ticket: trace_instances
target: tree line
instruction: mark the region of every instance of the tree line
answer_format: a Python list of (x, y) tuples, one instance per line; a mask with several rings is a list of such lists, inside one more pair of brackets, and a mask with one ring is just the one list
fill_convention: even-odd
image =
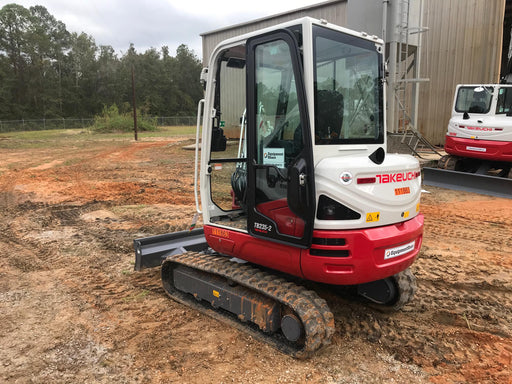
[(112, 47), (108, 45), (97, 46), (92, 36), (86, 34), (67, 31), (65, 24), (50, 14), (45, 7), (39, 5), (27, 8), (17, 4), (7, 4), (0, 9), (0, 120), (11, 120), (37, 118), (91, 117), (101, 112), (105, 106), (116, 105), (122, 112), (131, 109), (132, 95), (132, 67), (135, 74), (136, 100), (137, 107), (145, 114), (157, 116), (195, 115), (197, 102), (204, 95), (199, 80), (202, 65), (200, 61), (186, 45), (179, 46), (174, 57), (170, 55), (168, 47), (164, 46), (159, 50), (152, 48), (140, 54), (131, 43), (126, 53), (119, 58)]

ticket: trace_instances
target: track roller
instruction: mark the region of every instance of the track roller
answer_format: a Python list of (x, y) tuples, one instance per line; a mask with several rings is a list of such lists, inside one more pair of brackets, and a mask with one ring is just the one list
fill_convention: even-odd
[(300, 339), (303, 334), (304, 330), (303, 326), (300, 320), (297, 316), (293, 314), (284, 315), (281, 320), (281, 330), (286, 338), (288, 340), (292, 342), (296, 342)]

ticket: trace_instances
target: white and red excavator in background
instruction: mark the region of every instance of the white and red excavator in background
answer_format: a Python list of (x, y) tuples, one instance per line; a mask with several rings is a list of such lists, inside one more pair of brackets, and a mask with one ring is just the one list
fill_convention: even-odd
[(490, 171), (496, 176), (512, 178), (512, 84), (474, 84), (472, 85), (458, 85), (456, 89), (451, 118), (449, 122), (446, 137), (445, 150), (448, 155), (442, 157), (439, 161), (439, 168), (457, 171), (485, 174)]

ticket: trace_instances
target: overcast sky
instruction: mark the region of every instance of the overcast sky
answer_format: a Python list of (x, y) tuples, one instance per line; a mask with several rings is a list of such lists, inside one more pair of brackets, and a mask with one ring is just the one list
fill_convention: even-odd
[(159, 49), (164, 45), (168, 46), (172, 56), (179, 44), (186, 44), (201, 59), (201, 39), (199, 34), (228, 26), (326, 1), (324, 0), (256, 0), (251, 1), (235, 0), (11, 0), (0, 0), (0, 6), (10, 3), (16, 3), (28, 8), (34, 5), (42, 5), (58, 20), (64, 22), (69, 32), (84, 32), (93, 37), (97, 45), (111, 45), (119, 56), (129, 49), (130, 42), (134, 44), (136, 50), (140, 53), (151, 47)]

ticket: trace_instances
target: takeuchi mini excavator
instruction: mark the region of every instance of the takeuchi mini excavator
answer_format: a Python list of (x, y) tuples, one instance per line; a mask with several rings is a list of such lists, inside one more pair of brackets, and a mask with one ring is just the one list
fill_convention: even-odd
[(376, 37), (348, 30), (321, 20), (303, 18), (224, 41), (215, 48), (201, 78), (205, 86), (205, 97), (199, 105), (197, 140), (203, 110), (199, 186), (196, 181), (196, 207), (203, 217), (204, 228), (135, 240), (136, 269), (161, 264), (163, 287), (172, 298), (235, 325), (296, 357), (306, 357), (329, 343), (334, 331), (334, 318), (326, 302), (310, 287), (346, 286), (371, 303), (391, 309), (399, 309), (411, 300), (416, 288), (415, 279), (409, 268), (419, 253), (422, 241), (423, 217), (419, 212), (421, 176), (419, 163), (412, 155), (386, 154), (383, 42)]
[(512, 178), (512, 84), (488, 84), (476, 85), (458, 85), (456, 89), (451, 118), (449, 122), (446, 136), (445, 151), (449, 154), (439, 159), (439, 168), (458, 171), (484, 174), (491, 170), (498, 176)]

